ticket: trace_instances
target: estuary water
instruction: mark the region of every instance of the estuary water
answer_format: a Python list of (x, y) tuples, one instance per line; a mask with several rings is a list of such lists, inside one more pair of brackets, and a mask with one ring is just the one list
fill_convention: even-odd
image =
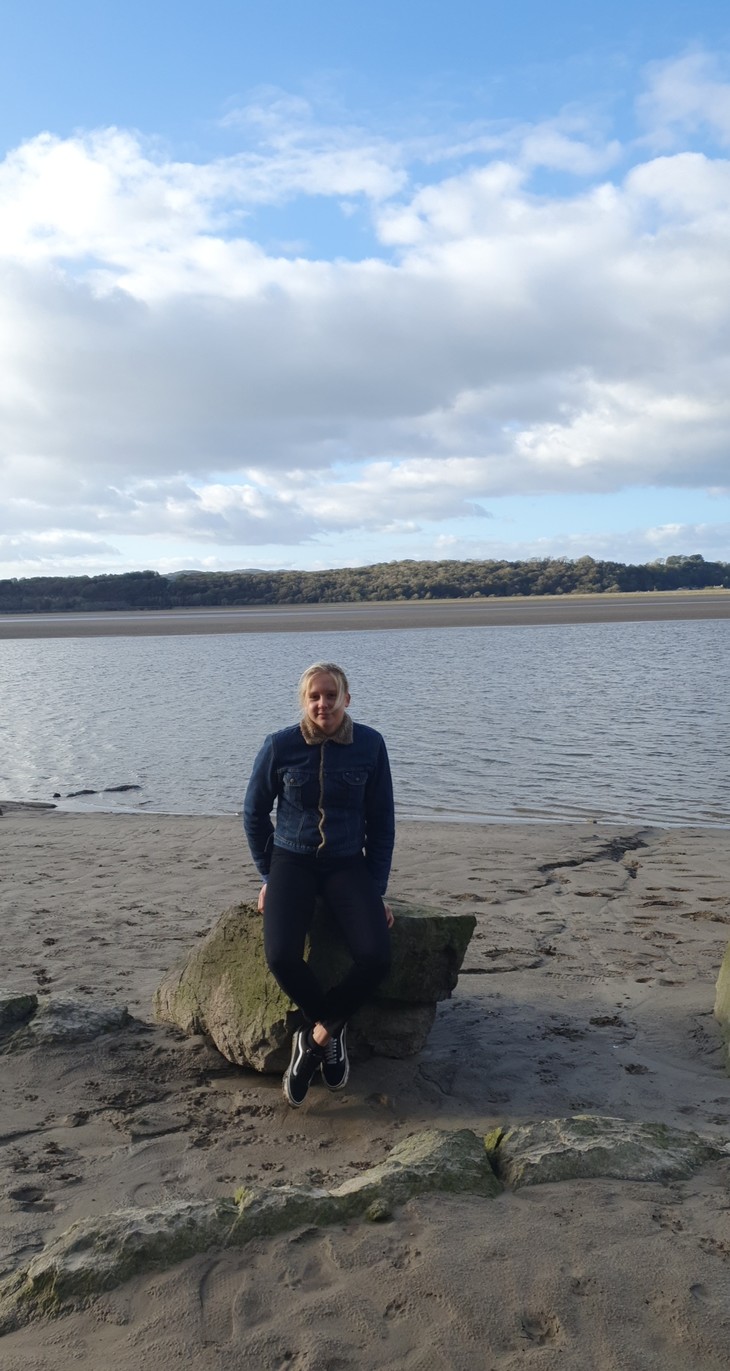
[[(553, 820), (580, 819), (730, 826), (730, 682), (730, 620), (698, 621), (245, 634), (239, 635), (38, 639), (0, 641), (0, 799), (48, 801), (59, 791), (64, 807), (208, 814), (239, 812), (253, 758), (265, 734), (296, 719), (295, 683), (306, 664), (324, 658), (342, 663), (352, 681), (352, 716), (381, 729), (389, 745), (399, 817), (490, 820)], [(140, 789), (69, 800), (69, 791), (99, 791), (124, 784)]]

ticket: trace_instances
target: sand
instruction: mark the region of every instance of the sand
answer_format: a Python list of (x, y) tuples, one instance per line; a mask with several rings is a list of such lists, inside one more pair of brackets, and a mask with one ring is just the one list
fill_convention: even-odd
[(213, 609), (182, 609), (171, 611), (134, 611), (0, 615), (0, 640), (18, 638), (125, 636), (168, 636), (262, 632), (314, 632), (422, 628), (538, 625), (724, 619), (730, 618), (730, 591), (720, 589), (707, 591), (583, 594), (453, 600), (259, 606)]
[[(2, 807), (0, 846), (4, 983), (130, 1006), (130, 1028), (93, 1042), (2, 1057), (0, 1274), (7, 1274), (80, 1216), (175, 1198), (230, 1195), (240, 1183), (276, 1180), (333, 1183), (376, 1161), (408, 1133), (429, 1125), (487, 1130), (498, 1123), (590, 1111), (670, 1124), (730, 1139), (730, 1079), (712, 1011), (714, 981), (730, 931), (726, 832), (569, 825), (401, 824), (391, 893), (453, 911), (472, 909), (479, 921), (454, 998), (442, 1005), (429, 1043), (418, 1059), (357, 1064), (342, 1096), (313, 1089), (301, 1111), (286, 1107), (277, 1081), (228, 1067), (201, 1041), (151, 1023), (150, 1001), (158, 979), (232, 901), (253, 896), (257, 887), (236, 820), (66, 813)], [(190, 1371), (383, 1369), (486, 1371), (726, 1370), (730, 1358), (730, 1160), (703, 1167), (691, 1180), (664, 1185), (609, 1181), (566, 1182), (506, 1193), (497, 1200), (438, 1197), (411, 1200), (385, 1225), (352, 1224), (258, 1240), (242, 1251), (202, 1255), (162, 1274), (146, 1275), (56, 1321), (39, 1321), (1, 1340), (3, 1371), (186, 1366)]]

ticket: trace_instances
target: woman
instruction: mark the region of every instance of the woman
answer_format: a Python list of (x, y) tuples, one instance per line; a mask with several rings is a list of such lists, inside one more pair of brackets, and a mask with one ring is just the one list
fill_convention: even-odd
[[(351, 699), (344, 670), (331, 663), (315, 663), (305, 671), (299, 683), (300, 723), (267, 736), (255, 761), (244, 804), (244, 825), (252, 856), (263, 881), (257, 904), (264, 917), (264, 947), (268, 966), (284, 991), (300, 1008), (304, 1025), (294, 1033), (290, 1063), (282, 1081), (285, 1097), (293, 1107), (301, 1106), (317, 1070), (330, 1090), (343, 1089), (350, 1073), (345, 1034), (348, 1019), (372, 993), (389, 969), (392, 911), (384, 901), (394, 845), (393, 792), (385, 742), (376, 730), (352, 721), (346, 711)], [(319, 895), (339, 927), (353, 963), (342, 982), (325, 992), (304, 958), (304, 945)], [(270, 819), (276, 802), (276, 826)]]

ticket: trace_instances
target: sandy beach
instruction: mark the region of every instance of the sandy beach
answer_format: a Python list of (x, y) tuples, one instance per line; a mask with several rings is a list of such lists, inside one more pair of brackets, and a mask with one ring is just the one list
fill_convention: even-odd
[(255, 606), (219, 609), (183, 609), (171, 611), (134, 611), (0, 615), (0, 639), (119, 636), (162, 636), (270, 632), (315, 632), (389, 629), (667, 621), (730, 618), (730, 590), (669, 592), (585, 594), (474, 599), (302, 605)]
[[(91, 1043), (28, 1049), (3, 1056), (0, 1131), (1, 1279), (82, 1216), (165, 1200), (231, 1195), (238, 1185), (282, 1179), (331, 1185), (378, 1161), (404, 1136), (423, 1127), (490, 1129), (496, 1125), (589, 1112), (692, 1129), (725, 1142), (730, 1139), (730, 1076), (712, 1012), (715, 979), (730, 932), (726, 831), (561, 825), (400, 824), (392, 895), (477, 915), (477, 926), (455, 994), (441, 1006), (428, 1045), (416, 1059), (357, 1064), (342, 1096), (314, 1089), (299, 1112), (285, 1106), (278, 1081), (228, 1066), (204, 1041), (152, 1023), (151, 998), (161, 976), (232, 902), (253, 897), (258, 886), (236, 819), (77, 814), (0, 805), (4, 986), (128, 1006), (131, 1024)], [(444, 1195), (409, 1200), (388, 1223), (304, 1229), (256, 1241), (240, 1251), (208, 1252), (159, 1274), (140, 1276), (58, 1320), (41, 1320), (6, 1336), (0, 1343), (4, 1371), (184, 1365), (192, 1371), (283, 1368), (433, 1371), (619, 1371), (725, 1371), (730, 1357), (727, 1287), (730, 1264), (730, 1157), (671, 1184), (585, 1180), (507, 1191), (496, 1200)]]

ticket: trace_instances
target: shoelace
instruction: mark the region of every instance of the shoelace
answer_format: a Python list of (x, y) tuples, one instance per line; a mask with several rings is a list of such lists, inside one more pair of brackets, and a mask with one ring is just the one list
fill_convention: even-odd
[(338, 1060), (338, 1040), (333, 1036), (326, 1045), (324, 1049), (324, 1056), (327, 1064), (336, 1064)]

